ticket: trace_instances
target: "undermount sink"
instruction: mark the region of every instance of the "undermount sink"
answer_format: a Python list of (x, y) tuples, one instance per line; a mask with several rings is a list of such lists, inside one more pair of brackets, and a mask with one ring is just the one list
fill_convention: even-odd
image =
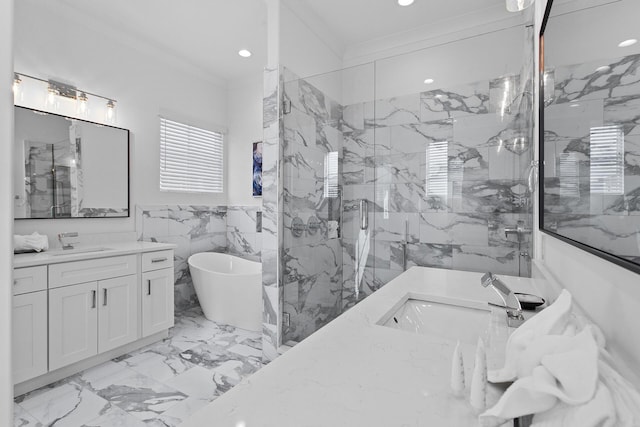
[(491, 317), (491, 310), (487, 305), (470, 301), (414, 295), (408, 294), (397, 303), (376, 324), (391, 328), (455, 341), (459, 340), (469, 344), (476, 344), (479, 337), (484, 335), (490, 325)]
[(80, 248), (64, 250), (63, 249), (50, 252), (50, 256), (56, 256), (69, 255), (89, 253), (96, 252), (100, 252), (104, 251), (111, 250), (111, 248), (101, 247), (93, 247), (89, 248)]

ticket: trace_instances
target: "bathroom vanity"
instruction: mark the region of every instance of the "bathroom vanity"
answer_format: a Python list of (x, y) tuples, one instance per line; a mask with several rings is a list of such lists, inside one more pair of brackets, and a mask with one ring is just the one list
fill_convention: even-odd
[(16, 255), (14, 259), (13, 306), (13, 374), (16, 396), (166, 337), (174, 322), (174, 301), (173, 286), (174, 280), (173, 251), (174, 245), (142, 242), (111, 243), (106, 247), (82, 248)]
[[(413, 267), (383, 287), (204, 408), (183, 424), (184, 427), (198, 427), (209, 424), (214, 419), (219, 426), (385, 426), (477, 426), (477, 416), (469, 403), (469, 389), (477, 340), (480, 335), (487, 343), (489, 363), (496, 367), (502, 362), (494, 358), (503, 352), (509, 331), (506, 326), (506, 313), (491, 308), (487, 303), (502, 303), (493, 291), (481, 286), (481, 273)], [(450, 386), (452, 356), (458, 340), (464, 358), (467, 389), (464, 397), (453, 397)], [(411, 330), (401, 325), (404, 309), (409, 310), (409, 301), (418, 301), (421, 310), (427, 311), (423, 331)], [(538, 294), (538, 282), (534, 279), (500, 276), (514, 292)], [(497, 386), (489, 385), (488, 406), (497, 401), (503, 390)]]

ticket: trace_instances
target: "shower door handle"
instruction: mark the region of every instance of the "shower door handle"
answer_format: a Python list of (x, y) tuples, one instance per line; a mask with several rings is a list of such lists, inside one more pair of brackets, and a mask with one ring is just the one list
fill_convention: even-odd
[(360, 223), (360, 229), (363, 230), (367, 230), (368, 228), (368, 203), (366, 199), (361, 199), (359, 203)]

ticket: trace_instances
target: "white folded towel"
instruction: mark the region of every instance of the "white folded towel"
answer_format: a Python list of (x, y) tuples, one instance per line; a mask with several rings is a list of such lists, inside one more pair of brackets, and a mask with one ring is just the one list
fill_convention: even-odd
[(558, 335), (554, 340), (539, 339), (527, 349), (534, 354), (533, 358), (524, 362), (528, 367), (521, 371), (530, 373), (520, 378), (509, 387), (495, 406), (480, 416), (492, 419), (507, 419), (549, 411), (560, 402), (570, 405), (582, 405), (593, 399), (598, 381), (598, 347), (590, 328), (586, 328), (574, 337)]
[(48, 237), (45, 235), (41, 235), (35, 232), (30, 235), (14, 235), (14, 251), (34, 250), (38, 252), (45, 250), (48, 250), (49, 246), (48, 241)]
[(572, 300), (571, 294), (564, 289), (553, 304), (527, 321), (512, 333), (507, 341), (504, 367), (498, 370), (493, 370), (488, 372), (488, 381), (494, 383), (515, 381), (518, 376), (517, 371), (518, 361), (528, 352), (528, 348), (536, 338), (548, 335), (553, 335), (560, 334), (566, 329), (569, 319)]
[(577, 406), (561, 403), (549, 410), (535, 415), (532, 422), (531, 427), (613, 427), (618, 426), (615, 408), (610, 390), (603, 383), (599, 383), (597, 389), (595, 396), (588, 402)]

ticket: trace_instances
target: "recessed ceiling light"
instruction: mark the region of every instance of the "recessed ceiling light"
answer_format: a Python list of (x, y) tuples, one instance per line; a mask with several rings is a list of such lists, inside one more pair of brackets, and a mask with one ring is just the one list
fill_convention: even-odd
[(238, 52), (238, 54), (242, 57), (247, 58), (251, 56), (252, 54), (251, 52), (245, 49), (243, 49)]
[(629, 39), (624, 41), (623, 41), (618, 44), (618, 47), (628, 47), (633, 45), (637, 43), (639, 41), (636, 39)]
[(575, 107), (573, 108), (578, 107), (581, 105), (577, 103), (572, 103), (574, 104), (570, 104), (570, 107)]
[(398, 4), (401, 6), (407, 6), (411, 5), (414, 1), (415, 0), (398, 0)]
[(607, 65), (597, 67), (595, 71), (598, 72), (606, 72), (610, 71), (611, 67)]
[(434, 83), (434, 79), (430, 78), (428, 78), (424, 80), (424, 84), (430, 84)]

